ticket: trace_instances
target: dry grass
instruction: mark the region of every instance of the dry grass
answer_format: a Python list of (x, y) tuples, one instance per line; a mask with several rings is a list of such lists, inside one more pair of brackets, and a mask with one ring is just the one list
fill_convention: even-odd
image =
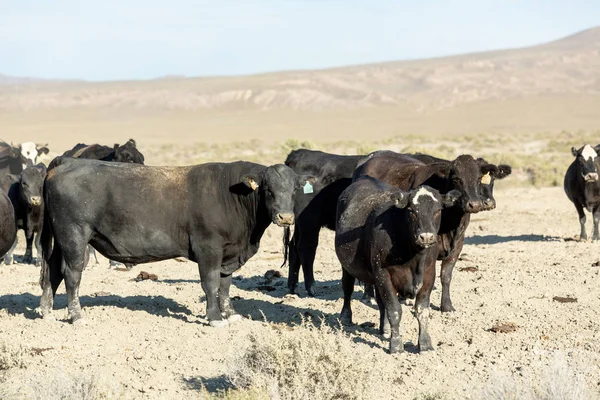
[(5, 342), (0, 342), (0, 373), (5, 372), (11, 369), (16, 368), (23, 368), (26, 366), (25, 359), (25, 352), (22, 346), (14, 346), (10, 345)]
[(349, 336), (340, 330), (327, 325), (322, 321), (318, 327), (307, 321), (303, 321), (301, 325), (291, 328), (286, 325), (270, 325), (267, 331), (255, 332), (250, 335), (250, 346), (236, 354), (231, 361), (228, 377), (237, 388), (252, 388), (268, 394), (270, 399), (320, 399), (373, 399), (376, 393), (374, 383), (375, 360), (373, 355), (364, 355), (358, 354)]
[(554, 362), (549, 367), (546, 379), (540, 382), (526, 386), (515, 381), (513, 377), (507, 374), (497, 374), (493, 376), (484, 392), (480, 398), (491, 400), (588, 400), (592, 398), (584, 380), (580, 374), (576, 374), (567, 362), (565, 356), (559, 352), (555, 355)]
[(107, 376), (105, 371), (95, 371), (87, 370), (74, 374), (68, 374), (61, 370), (57, 370), (50, 376), (33, 376), (26, 380), (21, 380), (15, 383), (4, 385), (0, 388), (0, 399), (7, 400), (94, 400), (115, 399), (124, 398), (124, 394), (119, 386), (112, 378)]

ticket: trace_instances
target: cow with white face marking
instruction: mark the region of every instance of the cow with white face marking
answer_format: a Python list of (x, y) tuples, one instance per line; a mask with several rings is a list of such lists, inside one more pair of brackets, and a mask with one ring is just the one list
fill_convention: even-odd
[[(35, 165), (39, 163), (39, 157), (44, 154), (48, 154), (49, 150), (46, 143), (46, 145), (37, 144), (33, 142), (24, 142), (19, 145), (21, 151), (21, 155), (27, 160), (31, 161), (31, 165)], [(28, 165), (23, 165), (24, 170)]]
[(344, 293), (344, 303), (340, 318), (347, 323), (352, 323), (351, 299), (355, 279), (375, 285), (380, 315), (380, 333), (386, 335), (387, 327), (391, 328), (390, 353), (401, 352), (403, 348), (399, 327), (402, 311), (398, 296), (415, 298), (415, 312), (419, 325), (419, 338), (418, 345), (420, 351), (434, 350), (428, 332), (430, 296), (435, 279), (435, 264), (438, 253), (437, 236), (442, 220), (442, 208), (454, 206), (462, 196), (460, 191), (452, 190), (442, 195), (436, 190), (427, 186), (422, 186), (407, 192), (369, 176), (363, 176), (354, 181), (339, 197), (337, 211), (335, 245), (336, 253), (343, 268), (342, 286)]
[(568, 168), (564, 180), (564, 189), (568, 198), (573, 202), (578, 213), (581, 228), (580, 235), (580, 240), (587, 240), (587, 234), (585, 228), (586, 217), (584, 211), (584, 207), (593, 214), (593, 220), (594, 224), (592, 241), (600, 240), (600, 234), (598, 226), (600, 219), (600, 187), (599, 174), (600, 160), (598, 156), (600, 149), (600, 145), (592, 146), (587, 144), (579, 149), (572, 148), (572, 153), (575, 159)]

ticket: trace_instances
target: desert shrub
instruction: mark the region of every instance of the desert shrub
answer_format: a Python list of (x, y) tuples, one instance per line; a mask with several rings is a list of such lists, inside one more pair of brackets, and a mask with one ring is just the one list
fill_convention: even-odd
[(4, 342), (0, 342), (0, 371), (6, 371), (12, 368), (25, 368), (24, 354), (25, 352), (21, 346), (10, 346)]
[(88, 371), (70, 375), (58, 370), (51, 376), (47, 376), (37, 375), (27, 381), (21, 380), (17, 383), (11, 384), (4, 384), (0, 389), (0, 399), (7, 400), (76, 400), (93, 400), (116, 399), (123, 398), (123, 394), (117, 384), (99, 373)]
[(365, 144), (367, 143), (357, 146), (356, 150), (356, 154), (363, 155), (369, 154), (378, 149), (379, 148), (371, 144)]
[(236, 388), (253, 388), (268, 393), (269, 398), (280, 399), (368, 399), (375, 398), (373, 379), (374, 363), (375, 359), (371, 356), (357, 354), (350, 337), (339, 329), (332, 328), (322, 322), (318, 327), (306, 320), (294, 328), (284, 325), (269, 326), (267, 331), (255, 332), (251, 333), (249, 346), (232, 357), (228, 378)]
[(285, 141), (282, 146), (286, 152), (290, 152), (290, 151), (299, 149), (302, 148), (311, 149), (315, 146), (309, 141), (302, 141), (298, 139), (294, 138), (290, 138)]
[(540, 381), (537, 388), (526, 386), (518, 383), (510, 376), (497, 374), (493, 376), (483, 394), (482, 398), (493, 400), (582, 400), (591, 399), (585, 382), (582, 376), (575, 374), (561, 353), (557, 353), (554, 360), (546, 374), (546, 379)]

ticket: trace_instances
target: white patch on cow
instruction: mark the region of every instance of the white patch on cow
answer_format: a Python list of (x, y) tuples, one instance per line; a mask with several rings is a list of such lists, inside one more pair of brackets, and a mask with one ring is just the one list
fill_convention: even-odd
[(419, 202), (419, 198), (423, 196), (427, 196), (431, 198), (434, 202), (437, 202), (437, 200), (433, 194), (427, 189), (423, 187), (419, 188), (415, 195), (413, 199), (413, 204), (418, 206)]
[(489, 185), (491, 182), (491, 177), (489, 172), (482, 176), (481, 181), (482, 184)]
[(581, 156), (586, 160), (592, 160), (597, 157), (597, 153), (593, 148), (593, 147), (588, 144), (586, 145), (585, 145), (581, 153)]
[(35, 143), (31, 142), (25, 142), (20, 144), (20, 146), (21, 154), (27, 159), (31, 160), (31, 161), (35, 166), (38, 155), (38, 153), (37, 148)]

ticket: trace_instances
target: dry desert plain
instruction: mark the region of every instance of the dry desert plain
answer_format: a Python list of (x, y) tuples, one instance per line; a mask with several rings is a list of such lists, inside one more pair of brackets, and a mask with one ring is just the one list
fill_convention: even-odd
[[(600, 29), (593, 29), (562, 40), (531, 48), (317, 71), (296, 71), (247, 77), (197, 78), (174, 77), (144, 82), (56, 82), (0, 77), (0, 137), (16, 143), (31, 140), (50, 144), (51, 152), (45, 162), (80, 142), (110, 144), (135, 138), (149, 165), (177, 165), (243, 159), (265, 163), (282, 162), (289, 150), (305, 146), (348, 155), (384, 148), (405, 152), (421, 151), (451, 159), (464, 152), (514, 166), (512, 175), (496, 184), (497, 210), (474, 214), (452, 285), (455, 313), (441, 315), (439, 279), (432, 296), (431, 333), (436, 351), (416, 354), (417, 325), (407, 301), (402, 320), (405, 353), (387, 355), (387, 342), (376, 333), (377, 310), (358, 301), (362, 289), (357, 286), (353, 326), (338, 326), (341, 307), (340, 267), (333, 249), (333, 232), (323, 230), (315, 267), (318, 296), (310, 299), (300, 287), (298, 295), (287, 295), (285, 268), (281, 269), (281, 228), (269, 227), (258, 253), (236, 275), (232, 292), (236, 309), (247, 318), (224, 329), (209, 328), (196, 265), (174, 260), (136, 266), (127, 272), (109, 267), (104, 258), (84, 271), (80, 294), (89, 325), (72, 327), (66, 320), (64, 285), (56, 298), (58, 322), (37, 318), (39, 268), (29, 265), (0, 265), (0, 398), (200, 398), (214, 396), (242, 399), (270, 398), (530, 399), (600, 399), (600, 243), (575, 241), (579, 226), (576, 213), (561, 189), (564, 172), (572, 159), (570, 147), (600, 142)], [(217, 393), (244, 379), (255, 385), (251, 389)], [(135, 280), (141, 270), (158, 275), (158, 280)], [(263, 276), (272, 269), (283, 275), (269, 280)], [(24, 251), (22, 238), (16, 255)]]

